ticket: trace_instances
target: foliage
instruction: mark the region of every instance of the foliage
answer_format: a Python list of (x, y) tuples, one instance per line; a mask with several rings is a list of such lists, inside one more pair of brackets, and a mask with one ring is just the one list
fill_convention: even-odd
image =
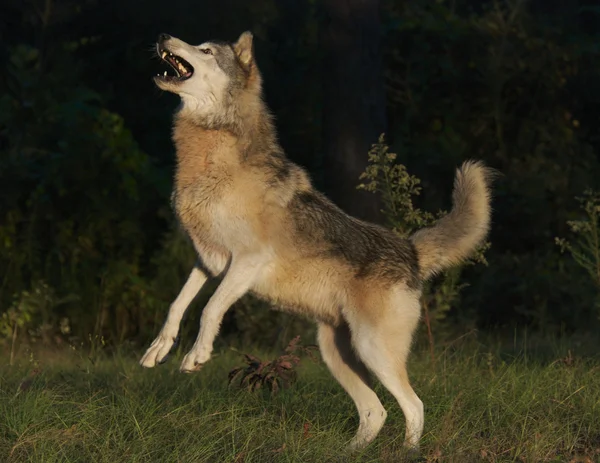
[[(385, 136), (381, 134), (377, 143), (373, 144), (368, 154), (369, 165), (360, 177), (361, 180), (367, 180), (367, 183), (358, 184), (358, 188), (381, 195), (384, 207), (383, 213), (389, 224), (401, 237), (409, 237), (413, 231), (429, 226), (436, 221), (433, 214), (414, 207), (413, 198), (421, 193), (420, 179), (408, 173), (405, 166), (397, 161), (397, 154), (389, 152), (389, 146), (385, 144)], [(443, 212), (437, 215), (442, 216)]]
[[(169, 130), (175, 97), (157, 92), (149, 77), (159, 70), (148, 49), (160, 31), (199, 43), (208, 37), (235, 39), (241, 31), (252, 27), (267, 100), (275, 115), (282, 144), (291, 158), (309, 168), (316, 184), (335, 184), (335, 179), (323, 179), (323, 81), (344, 77), (322, 71), (321, 29), (326, 19), (319, 2), (229, 0), (225, 5), (174, 0), (167, 9), (150, 1), (143, 9), (134, 1), (46, 2), (7, 0), (0, 23), (0, 309), (6, 327), (26, 317), (14, 308), (24, 294), (34, 294), (42, 280), (65, 304), (44, 304), (18, 334), (17, 341), (62, 340), (79, 345), (91, 335), (113, 344), (123, 341), (144, 342), (155, 334), (194, 261), (193, 249), (178, 230), (169, 207), (170, 176), (174, 165)], [(600, 139), (596, 132), (600, 95), (598, 51), (600, 18), (597, 8), (583, 2), (528, 2), (524, 0), (416, 0), (412, 1), (384, 0), (381, 4), (382, 47), (386, 84), (387, 142), (371, 153), (370, 177), (361, 181), (383, 198), (389, 225), (404, 235), (439, 216), (425, 211), (447, 210), (453, 170), (466, 158), (481, 159), (504, 174), (494, 189), (491, 248), (484, 253), (490, 266), (469, 265), (446, 273), (427, 290), (424, 302), (437, 333), (456, 322), (464, 329), (523, 324), (540, 331), (596, 330), (598, 290), (582, 276), (576, 260), (562, 257), (553, 242), (554, 236), (567, 236), (577, 206), (572, 199), (586, 188), (600, 190)], [(279, 344), (293, 334), (313, 335), (305, 321), (274, 313), (251, 298), (243, 298), (226, 317), (222, 332), (229, 342)], [(193, 309), (183, 330), (195, 330), (200, 319)], [(12, 344), (9, 327), (1, 338)]]
[(243, 354), (248, 367), (237, 367), (231, 370), (228, 375), (229, 385), (240, 378), (239, 386), (245, 388), (249, 391), (253, 392), (266, 387), (272, 394), (276, 394), (281, 389), (287, 388), (293, 384), (297, 378), (296, 368), (300, 362), (300, 354), (305, 354), (314, 359), (312, 352), (315, 346), (302, 346), (300, 343), (300, 336), (297, 336), (290, 341), (283, 354), (270, 361), (262, 361), (258, 357), (248, 354)]
[(56, 308), (62, 305), (70, 303), (77, 302), (77, 299), (71, 295), (61, 298), (57, 297), (55, 290), (43, 281), (36, 281), (30, 291), (23, 291), (14, 297), (14, 302), (7, 311), (3, 313), (0, 319), (0, 336), (9, 338), (17, 327), (25, 330), (37, 327), (42, 328), (55, 325), (60, 327), (60, 331), (66, 334), (70, 331), (69, 318), (63, 318), (59, 322), (47, 318), (52, 316)]
[(597, 188), (600, 165), (597, 155), (600, 140), (593, 134), (599, 96), (597, 54), (597, 21), (600, 17), (581, 12), (577, 1), (553, 5), (517, 0), (497, 0), (481, 2), (477, 7), (470, 1), (438, 1), (417, 0), (409, 2), (387, 1), (385, 52), (389, 113), (388, 139), (404, 164), (423, 181), (423, 200), (430, 207), (446, 204), (452, 170), (466, 158), (482, 159), (504, 175), (494, 188), (492, 232), (490, 238), (493, 247), (486, 254), (490, 266), (482, 271), (475, 267), (465, 270), (463, 279), (471, 283), (463, 294), (461, 305), (473, 309), (479, 327), (523, 323), (540, 329), (558, 330), (560, 326), (581, 327), (578, 312), (572, 309), (573, 304), (586, 310), (591, 294), (583, 293), (556, 251), (552, 239), (564, 226), (571, 213), (571, 198), (581, 190), (581, 185)]
[(10, 363), (12, 366), (19, 332), (23, 332), (31, 338), (40, 340), (46, 344), (52, 341), (52, 337), (56, 331), (56, 327), (59, 327), (61, 334), (68, 334), (70, 330), (69, 318), (64, 317), (59, 321), (52, 319), (57, 308), (64, 304), (77, 301), (75, 297), (69, 296), (62, 298), (57, 298), (55, 290), (42, 281), (37, 281), (31, 291), (23, 291), (19, 294), (14, 296), (14, 302), (0, 317), (0, 339), (10, 339), (11, 345)]
[[(437, 217), (414, 206), (414, 200), (421, 192), (420, 179), (408, 173), (406, 167), (397, 161), (397, 154), (389, 152), (389, 146), (385, 144), (384, 135), (380, 135), (378, 143), (374, 144), (369, 152), (369, 165), (360, 178), (367, 181), (357, 187), (380, 195), (384, 206), (383, 213), (389, 225), (401, 236), (407, 238), (415, 231), (421, 228), (430, 226), (439, 218), (446, 214), (445, 210), (438, 212)], [(461, 271), (460, 267), (447, 270), (438, 282), (426, 286), (422, 299), (425, 315), (424, 319), (428, 332), (431, 347), (433, 347), (433, 327), (439, 328), (452, 308), (457, 306), (460, 301), (460, 292), (467, 284), (460, 281)], [(484, 253), (489, 247), (489, 243), (484, 243), (467, 263), (481, 263), (486, 264)]]
[[(134, 284), (135, 277), (143, 271), (145, 255), (151, 247), (152, 234), (145, 233), (141, 225), (157, 220), (148, 217), (157, 196), (152, 186), (153, 171), (147, 155), (140, 151), (121, 117), (101, 107), (100, 97), (80, 83), (75, 72), (67, 72), (62, 69), (76, 69), (67, 52), (69, 45), (65, 44), (63, 58), (55, 63), (56, 70), (42, 71), (42, 56), (38, 49), (22, 46), (13, 49), (10, 56), (9, 77), (18, 85), (4, 89), (2, 104), (6, 107), (1, 116), (0, 173), (0, 240), (2, 247), (0, 254), (0, 305), (6, 307), (13, 294), (38, 294), (41, 288), (47, 288), (46, 295), (56, 292), (77, 298), (80, 307), (89, 307), (84, 313), (72, 304), (46, 304), (37, 306), (38, 314), (60, 334), (58, 320), (66, 317), (77, 327), (77, 332), (106, 332), (120, 340), (131, 334), (131, 319), (143, 301), (143, 290)], [(119, 324), (107, 325), (109, 318), (117, 319)], [(41, 287), (37, 281), (46, 281)]]
[[(567, 222), (571, 232), (574, 236), (574, 241), (570, 242), (564, 238), (555, 238), (557, 244), (563, 253), (568, 252), (577, 264), (586, 271), (592, 283), (596, 287), (596, 291), (600, 290), (600, 231), (599, 227), (600, 213), (600, 194), (592, 190), (586, 190), (583, 196), (577, 198), (581, 208), (584, 212), (585, 218), (581, 220), (573, 220)], [(597, 316), (600, 320), (600, 296), (596, 301)]]

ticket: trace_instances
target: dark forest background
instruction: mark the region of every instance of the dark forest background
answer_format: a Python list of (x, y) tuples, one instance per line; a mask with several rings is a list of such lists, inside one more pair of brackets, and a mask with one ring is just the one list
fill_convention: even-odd
[[(484, 264), (468, 265), (434, 281), (425, 298), (435, 334), (474, 329), (510, 333), (515, 326), (542, 333), (597, 332), (599, 325), (600, 248), (597, 225), (600, 203), (594, 192), (600, 181), (600, 7), (591, 1), (527, 0), (310, 0), (137, 1), (133, 0), (3, 0), (0, 10), (0, 337), (58, 345), (102, 339), (102, 343), (147, 342), (156, 332), (194, 262), (193, 251), (177, 229), (169, 204), (174, 155), (170, 138), (171, 118), (178, 99), (155, 88), (150, 78), (164, 69), (153, 56), (153, 42), (162, 31), (196, 44), (213, 38), (234, 41), (244, 29), (254, 32), (257, 60), (264, 77), (265, 97), (275, 115), (281, 141), (289, 156), (310, 171), (316, 184), (351, 214), (393, 225), (415, 212), (449, 209), (454, 169), (466, 158), (482, 159), (502, 173), (495, 186), (493, 225)], [(307, 322), (268, 312), (259, 302), (245, 297), (227, 314), (222, 339), (280, 344), (296, 334), (311, 332)], [(387, 168), (404, 166), (413, 177), (399, 173), (380, 195), (356, 189), (369, 162), (368, 152), (384, 132), (386, 140), (372, 151), (371, 161)], [(188, 316), (187, 330), (196, 332), (203, 295)], [(388, 194), (402, 206), (390, 213)], [(397, 157), (377, 156), (389, 148)], [(420, 178), (420, 195), (412, 186)]]

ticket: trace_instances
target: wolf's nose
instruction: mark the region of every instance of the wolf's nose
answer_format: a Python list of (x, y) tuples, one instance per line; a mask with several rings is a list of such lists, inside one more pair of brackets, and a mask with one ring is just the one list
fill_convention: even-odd
[(158, 37), (158, 41), (160, 42), (165, 41), (171, 38), (172, 37), (168, 34), (164, 33), (160, 33)]

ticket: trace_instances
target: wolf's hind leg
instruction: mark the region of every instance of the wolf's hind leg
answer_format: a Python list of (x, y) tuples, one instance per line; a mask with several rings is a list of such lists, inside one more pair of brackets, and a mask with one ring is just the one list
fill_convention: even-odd
[(424, 415), (423, 404), (410, 385), (406, 365), (407, 358), (410, 350), (413, 335), (418, 323), (420, 312), (419, 297), (407, 291), (395, 291), (393, 295), (383, 308), (379, 306), (380, 319), (374, 320), (366, 318), (359, 322), (361, 316), (351, 322), (353, 335), (353, 344), (359, 357), (393, 395), (398, 402), (405, 416), (406, 423), (405, 446), (412, 450), (417, 450), (424, 425)]
[(187, 280), (179, 294), (170, 307), (166, 321), (158, 336), (153, 342), (140, 361), (141, 366), (151, 368), (163, 362), (173, 345), (178, 333), (181, 320), (185, 312), (208, 278), (205, 273), (196, 265), (192, 270)]
[(346, 324), (335, 327), (320, 322), (318, 329), (318, 340), (323, 359), (334, 376), (354, 401), (359, 414), (360, 423), (357, 433), (348, 446), (352, 449), (358, 449), (367, 445), (377, 436), (385, 421), (387, 414), (379, 399), (369, 384), (369, 374), (363, 363), (357, 358), (352, 349), (350, 332)]

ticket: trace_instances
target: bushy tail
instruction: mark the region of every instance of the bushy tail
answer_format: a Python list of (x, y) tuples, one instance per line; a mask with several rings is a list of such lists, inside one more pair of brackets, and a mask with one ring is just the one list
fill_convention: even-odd
[(486, 168), (482, 162), (466, 161), (457, 171), (454, 183), (452, 210), (431, 227), (421, 229), (414, 233), (410, 238), (417, 250), (421, 272), (421, 276), (424, 280), (445, 269), (461, 262), (468, 258), (484, 240), (490, 228), (490, 221), (491, 209), (490, 205), (491, 195), (490, 187), (492, 179), (492, 169)]

